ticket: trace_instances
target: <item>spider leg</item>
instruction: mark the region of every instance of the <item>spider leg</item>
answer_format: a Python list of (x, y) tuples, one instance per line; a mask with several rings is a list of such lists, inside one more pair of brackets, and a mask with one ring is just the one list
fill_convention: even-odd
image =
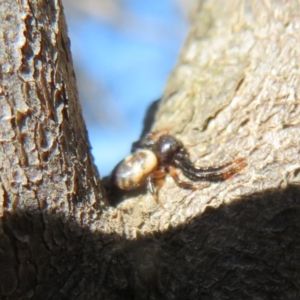
[(150, 176), (147, 177), (147, 187), (150, 192), (155, 200), (159, 205), (163, 207), (158, 198), (158, 192), (164, 181), (165, 173), (165, 171), (161, 169), (154, 171)]
[(139, 140), (137, 141), (132, 144), (131, 152), (135, 152), (137, 150), (141, 148), (152, 149), (157, 141), (161, 135), (166, 134), (169, 132), (169, 129), (165, 128), (160, 130), (150, 132), (147, 134), (143, 135), (143, 137)]
[(155, 189), (153, 180), (152, 176), (148, 176), (147, 179), (147, 186), (148, 192), (149, 190), (156, 202), (158, 202), (158, 197), (156, 189)]
[(220, 174), (221, 180), (225, 180), (232, 177), (233, 176), (246, 166), (246, 162), (245, 161), (243, 158), (238, 158), (234, 160), (231, 165), (233, 166), (228, 169), (220, 172)]
[(221, 165), (210, 166), (206, 167), (195, 167), (195, 171), (196, 170), (201, 173), (208, 172), (216, 172), (221, 171), (228, 167), (232, 165), (240, 164), (240, 163), (244, 162), (244, 159), (242, 158), (238, 158), (234, 160)]
[(192, 169), (194, 173), (208, 173), (221, 171), (229, 166), (239, 164), (244, 162), (244, 158), (237, 158), (234, 160), (221, 165), (202, 167), (195, 166), (191, 161), (188, 154), (184, 151), (181, 151), (175, 155), (174, 161), (174, 165), (179, 168), (187, 171), (188, 170)]
[(168, 172), (172, 177), (178, 186), (187, 189), (200, 189), (208, 186), (210, 184), (208, 183), (201, 182), (201, 183), (193, 181), (185, 181), (180, 179), (177, 171), (174, 167), (170, 166), (168, 168)]
[(207, 167), (197, 167), (193, 165), (194, 164), (186, 157), (180, 162), (176, 161), (176, 165), (181, 169), (185, 176), (186, 176), (192, 180), (212, 181), (212, 182), (225, 180), (231, 177), (239, 171), (246, 166), (246, 164), (243, 158), (238, 158), (232, 161), (222, 165)]

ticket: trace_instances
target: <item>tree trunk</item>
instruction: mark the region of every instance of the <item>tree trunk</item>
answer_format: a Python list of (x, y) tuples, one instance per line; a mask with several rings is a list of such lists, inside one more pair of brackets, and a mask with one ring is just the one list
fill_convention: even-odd
[(300, 37), (300, 3), (294, 0), (284, 2), (276, 1), (202, 1), (194, 17), (189, 36), (159, 104), (152, 130), (167, 130), (185, 144), (194, 163), (204, 166), (215, 165), (240, 157), (245, 158), (247, 166), (233, 177), (223, 182), (215, 183), (198, 190), (186, 190), (179, 188), (169, 176), (159, 192), (160, 206), (147, 191), (125, 195), (123, 201), (115, 206), (109, 206), (89, 153), (89, 145), (77, 98), (74, 75), (61, 3), (23, 0), (22, 4), (9, 1), (1, 3), (1, 87), (0, 152), (1, 180), (0, 291), (1, 299), (271, 299), (298, 299), (300, 280), (300, 171), (299, 131), (300, 117), (299, 81)]

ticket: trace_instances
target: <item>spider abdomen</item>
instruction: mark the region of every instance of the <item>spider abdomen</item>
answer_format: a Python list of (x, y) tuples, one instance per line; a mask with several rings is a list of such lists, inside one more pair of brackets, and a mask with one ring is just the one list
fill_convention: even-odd
[(123, 190), (130, 190), (135, 188), (145, 183), (148, 176), (157, 168), (158, 162), (156, 155), (152, 151), (144, 149), (141, 149), (128, 156), (122, 161), (118, 164), (113, 172), (112, 180), (114, 185)]

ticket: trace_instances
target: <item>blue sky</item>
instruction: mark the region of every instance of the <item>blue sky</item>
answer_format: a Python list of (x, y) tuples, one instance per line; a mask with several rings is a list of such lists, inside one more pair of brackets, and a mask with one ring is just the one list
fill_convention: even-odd
[[(142, 129), (143, 119), (147, 107), (162, 94), (165, 82), (175, 63), (186, 34), (187, 26), (182, 14), (171, 0), (155, 0), (149, 1), (132, 0), (124, 1), (122, 9), (127, 19), (118, 23), (109, 22), (84, 14), (80, 16), (65, 10), (67, 19), (69, 36), (71, 40), (71, 47), (79, 91), (79, 97), (81, 102), (95, 161), (101, 176), (108, 175), (114, 166), (130, 152), (132, 142), (138, 139)], [(133, 19), (128, 19), (129, 15)]]

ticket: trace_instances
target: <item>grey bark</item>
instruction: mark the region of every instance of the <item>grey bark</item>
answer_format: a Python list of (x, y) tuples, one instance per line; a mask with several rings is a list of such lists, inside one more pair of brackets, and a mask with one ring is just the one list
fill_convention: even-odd
[(65, 25), (60, 3), (27, 1), (20, 3), (9, 1), (0, 4), (1, 26), (1, 122), (0, 158), (1, 174), (0, 290), (1, 299), (298, 299), (300, 282), (300, 233), (299, 147), (300, 101), (299, 97), (300, 9), (298, 1), (226, 1), (209, 1), (199, 3), (189, 35), (176, 66), (167, 83), (163, 98), (159, 104), (153, 130), (167, 130), (186, 144), (195, 163), (206, 166), (228, 161), (238, 156), (246, 159), (247, 165), (240, 173), (224, 182), (211, 184), (195, 191), (181, 189), (168, 177), (159, 194), (160, 207), (147, 192), (129, 195), (116, 207), (108, 206), (89, 152), (89, 147), (77, 97), (75, 82)]

